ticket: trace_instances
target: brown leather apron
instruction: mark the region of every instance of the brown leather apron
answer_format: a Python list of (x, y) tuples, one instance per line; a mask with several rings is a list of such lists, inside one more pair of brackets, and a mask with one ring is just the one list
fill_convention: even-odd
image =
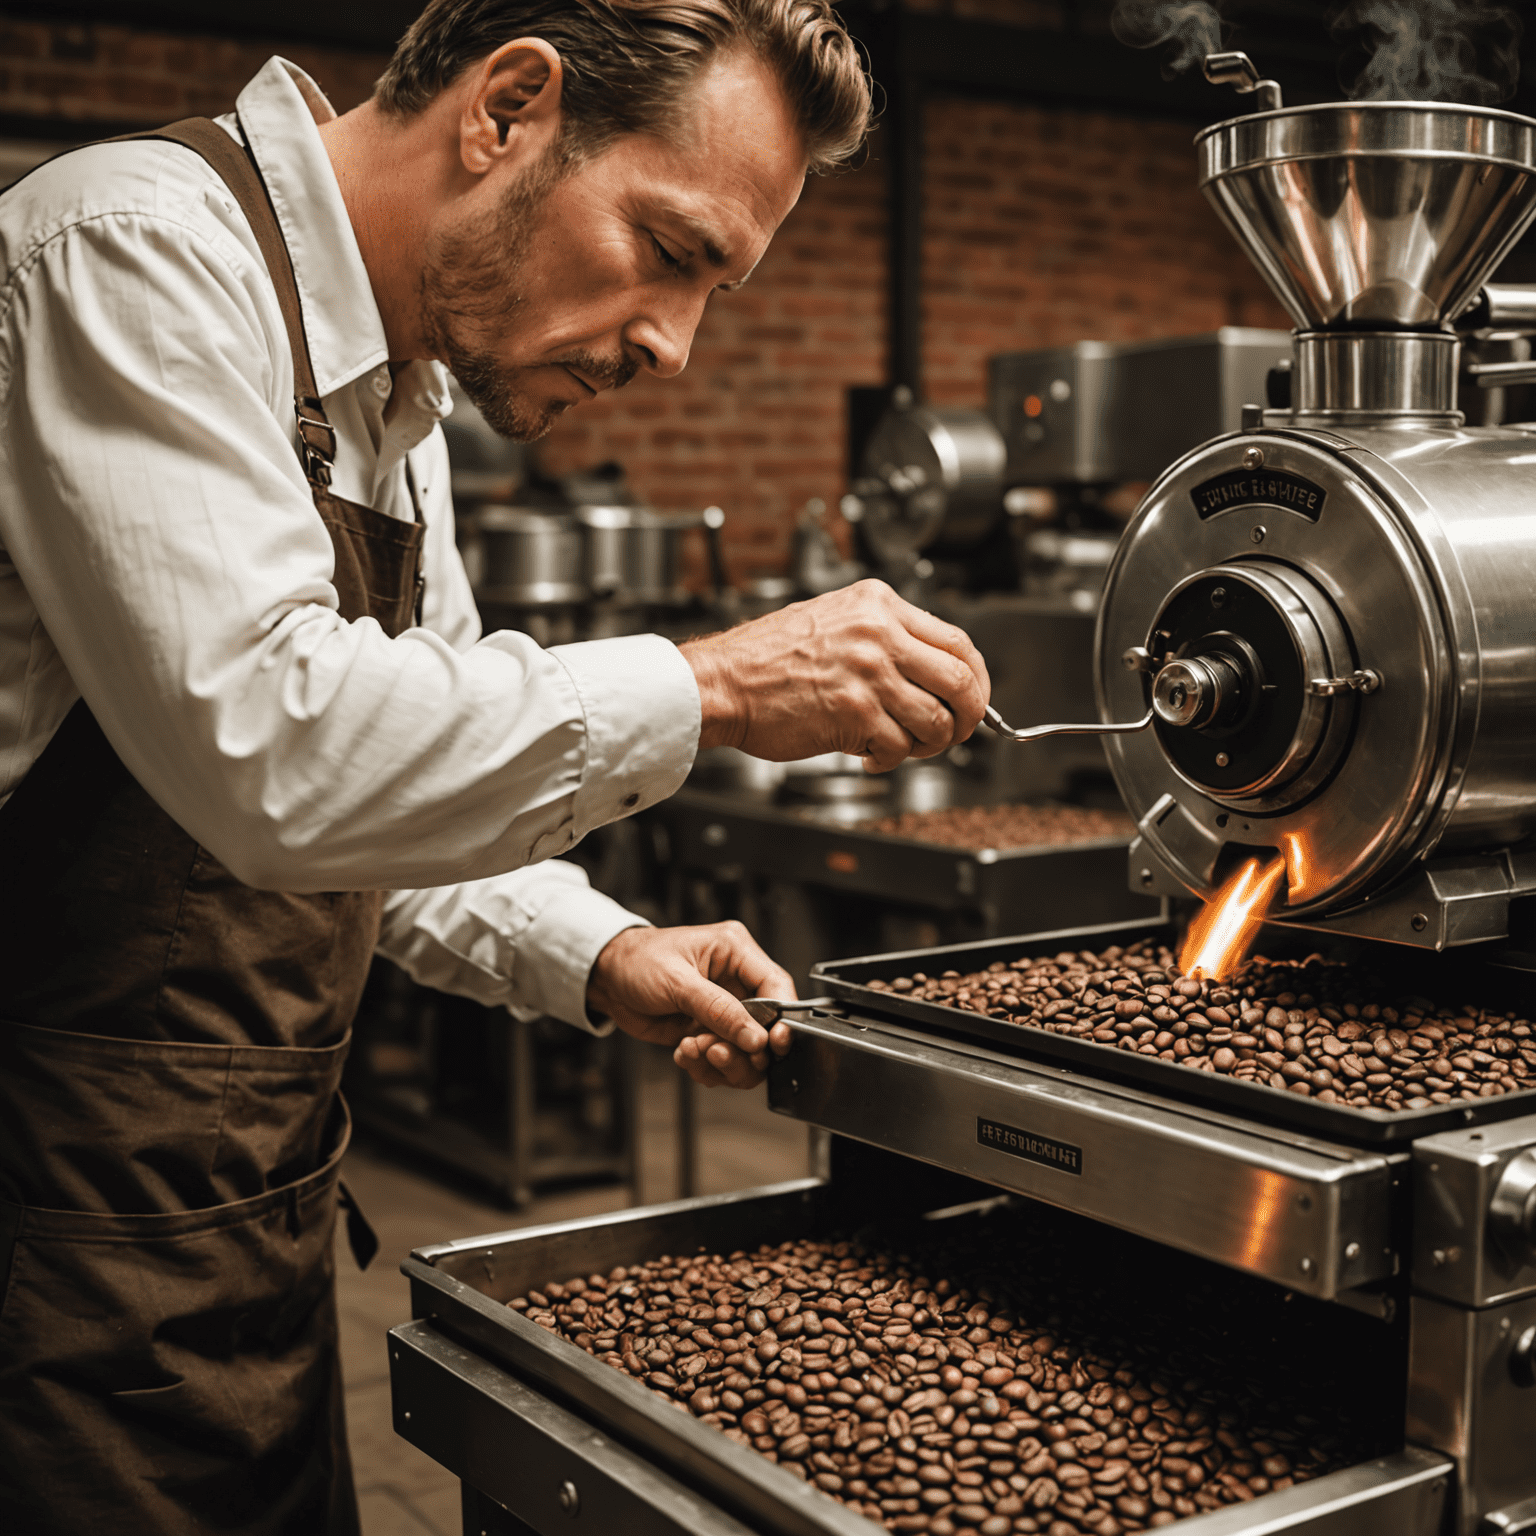
[[(380, 921), (381, 893), (285, 894), (246, 887), (171, 819), (127, 772), (82, 699), (0, 813), (0, 1528), (10, 1534), (109, 1531), (116, 1536), (180, 1536), (213, 1531), (265, 1536), (357, 1532), (337, 1354), (332, 1235), (349, 1120), (337, 1084)], [(229, 184), (257, 236), (285, 316), (294, 361), (298, 448), (335, 552), (335, 584), (346, 620), (372, 616), (391, 636), (408, 626), (419, 596), (422, 529), (329, 493), (334, 439), (317, 394), (289, 257), (254, 160), (213, 122), (199, 118), (144, 137), (171, 139), (199, 152)]]

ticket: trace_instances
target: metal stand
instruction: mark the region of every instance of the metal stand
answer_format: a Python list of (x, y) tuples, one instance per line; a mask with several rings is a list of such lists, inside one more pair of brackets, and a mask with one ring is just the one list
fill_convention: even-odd
[[(365, 993), (344, 1085), (357, 1123), (390, 1144), (430, 1158), (491, 1187), (511, 1208), (526, 1206), (539, 1186), (584, 1181), (635, 1184), (638, 1163), (637, 1056), (632, 1040), (618, 1033), (602, 1041), (511, 1016), (419, 987), (392, 967), (379, 963)], [(594, 1129), (592, 1095), (601, 1095)]]

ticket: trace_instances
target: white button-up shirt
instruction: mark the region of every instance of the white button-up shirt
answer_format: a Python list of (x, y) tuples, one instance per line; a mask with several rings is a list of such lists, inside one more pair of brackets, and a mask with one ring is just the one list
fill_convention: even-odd
[(589, 888), (578, 867), (549, 860), (596, 827), (672, 794), (693, 762), (701, 717), (696, 682), (674, 645), (650, 635), (544, 649), (509, 631), (483, 637), (454, 539), (447, 454), (438, 422), (450, 409), (443, 369), (416, 361), (390, 379), (385, 334), (351, 224), (316, 124), (335, 115), (312, 80), (275, 58), (243, 90), (237, 106), (292, 254), (318, 386), (339, 441), (332, 490), (394, 517), (413, 519), (407, 460), (426, 522), (424, 623), (391, 640), (372, 619), (344, 622), (332, 582), (333, 552), (295, 453), (292, 357), (275, 293), (249, 226), (226, 186), (197, 154), (165, 141), (90, 146), (39, 169), (0, 200), (0, 802), (10, 795), (82, 695), (133, 776), (175, 820), (249, 884), (289, 890), (391, 890), (380, 949), (423, 982), (513, 1009), (584, 1023), (587, 974), (602, 946), (637, 919)]

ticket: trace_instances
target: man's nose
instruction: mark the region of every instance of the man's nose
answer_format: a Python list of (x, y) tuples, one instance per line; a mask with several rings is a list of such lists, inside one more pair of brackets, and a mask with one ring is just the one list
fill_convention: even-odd
[(676, 302), (663, 306), (653, 306), (624, 327), (624, 339), (629, 346), (639, 352), (646, 370), (661, 378), (671, 378), (682, 372), (688, 362), (692, 341), (703, 313), (703, 303)]

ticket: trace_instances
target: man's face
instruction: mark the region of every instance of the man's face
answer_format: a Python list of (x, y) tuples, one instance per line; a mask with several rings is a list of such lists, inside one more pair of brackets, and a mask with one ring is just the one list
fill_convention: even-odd
[(745, 280), (799, 195), (805, 172), (804, 150), (777, 83), (753, 55), (740, 50), (717, 60), (695, 81), (673, 139), (630, 134), (580, 168), (560, 176), (552, 162), (488, 177), (433, 238), (420, 290), (425, 328), (434, 349), (494, 429), (524, 442), (544, 435), (567, 408), (630, 381), (641, 369), (666, 378), (681, 372), (710, 292)]

